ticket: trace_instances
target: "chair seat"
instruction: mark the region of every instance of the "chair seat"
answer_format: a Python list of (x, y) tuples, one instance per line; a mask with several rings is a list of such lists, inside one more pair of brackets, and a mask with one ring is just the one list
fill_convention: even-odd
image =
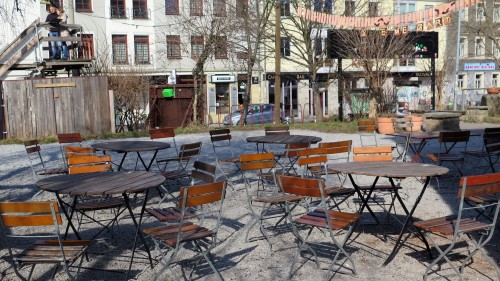
[(290, 194), (286, 194), (282, 193), (284, 194), (279, 194), (272, 196), (260, 197), (253, 199), (253, 201), (258, 202), (274, 204), (279, 203), (292, 202), (299, 201), (305, 198), (304, 196), (294, 195)]
[(330, 188), (326, 188), (326, 190), (327, 194), (331, 196), (344, 195), (351, 195), (355, 193), (355, 191), (353, 188), (341, 187), (328, 187)]
[[(456, 228), (457, 216), (448, 216), (423, 221), (415, 222), (414, 226), (422, 229), (429, 232), (441, 234), (441, 235), (450, 236), (454, 235)], [(459, 227), (458, 231), (462, 233), (466, 233), (489, 228), (491, 224), (487, 224), (467, 218), (462, 218)]]
[(66, 168), (50, 168), (52, 169), (47, 169), (37, 172), (38, 175), (53, 175), (62, 174), (66, 174), (68, 173), (68, 169)]
[[(19, 254), (20, 255), (14, 258), (17, 262), (25, 264), (36, 263), (59, 263), (64, 261), (58, 240), (39, 240)], [(64, 253), (66, 261), (70, 263), (74, 262), (77, 258), (81, 256), (91, 243), (91, 240), (61, 240), (64, 248)]]
[[(376, 185), (374, 189), (374, 191), (393, 191), (394, 189), (395, 188), (399, 190), (403, 188), (400, 186), (393, 187), (392, 185)], [(371, 186), (367, 185), (369, 186), (359, 186), (359, 189), (363, 191), (369, 191), (371, 188)]]
[[(173, 207), (169, 207), (171, 208), (147, 208), (146, 211), (157, 219), (162, 222), (169, 221), (179, 221), (181, 218), (181, 208)], [(195, 216), (194, 212), (185, 212), (184, 217), (185, 219), (191, 218)]]
[(470, 151), (466, 151), (465, 154), (478, 157), (486, 157), (488, 156), (488, 152), (484, 150), (468, 150)]
[(465, 200), (468, 201), (474, 202), (477, 204), (492, 203), (497, 202), (500, 195), (500, 194), (496, 194), (498, 195), (496, 196), (489, 194), (484, 194), (486, 195), (481, 195), (465, 197)]
[(166, 180), (176, 180), (174, 179), (189, 177), (190, 175), (188, 172), (184, 171), (180, 171), (174, 170), (176, 171), (167, 171), (160, 173), (160, 174), (164, 176)]
[[(181, 225), (179, 224), (172, 224), (151, 228), (145, 229), (144, 233), (151, 235), (165, 242), (168, 246), (174, 247), (177, 243), (177, 241), (180, 243), (211, 237), (214, 235), (214, 232), (198, 225), (194, 224), (190, 222), (186, 222)], [(179, 242), (177, 239), (179, 228), (181, 226), (181, 236)]]
[(328, 213), (330, 220), (330, 226), (333, 230), (337, 230), (345, 228), (351, 224), (356, 222), (361, 216), (361, 215), (354, 213), (349, 213), (330, 210), (325, 212), (325, 209), (317, 209), (312, 212), (307, 213), (307, 214), (302, 216), (295, 220), (295, 222), (302, 224), (308, 225), (321, 228), (328, 228), (326, 217)]
[(433, 153), (429, 153), (431, 154), (427, 154), (427, 155), (431, 160), (435, 162), (444, 161), (461, 161), (465, 158), (461, 155), (455, 154), (445, 154)]
[(219, 162), (228, 163), (239, 163), (239, 157), (230, 157), (232, 158), (218, 159)]
[(86, 211), (105, 210), (103, 209), (117, 208), (123, 206), (125, 203), (124, 199), (116, 197), (117, 198), (107, 198), (97, 201), (85, 202), (81, 202), (77, 203), (76, 207), (77, 209), (85, 212)]

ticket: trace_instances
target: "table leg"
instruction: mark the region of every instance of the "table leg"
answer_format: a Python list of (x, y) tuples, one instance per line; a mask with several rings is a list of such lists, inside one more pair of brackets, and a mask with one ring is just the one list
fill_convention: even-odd
[(139, 151), (138, 151), (136, 152), (139, 159), (143, 165), (143, 166), (147, 172), (148, 170), (149, 172), (149, 168), (147, 168), (151, 165), (147, 166), (146, 165), (142, 157), (141, 156)]
[(414, 155), (412, 159), (412, 162), (418, 162), (419, 158), (422, 160), (422, 164), (424, 162), (423, 158), (421, 154), (421, 153), (427, 142), (427, 140), (423, 139), (416, 148), (410, 145), (412, 147), (412, 151), (414, 151)]
[(378, 181), (379, 177), (377, 176), (374, 181), (367, 196), (365, 197), (359, 187), (355, 182), (352, 175), (350, 174), (348, 175), (353, 186), (358, 195), (358, 196), (362, 202), (362, 204), (359, 210), (358, 211), (359, 214), (362, 214), (365, 207), (366, 207), (369, 212), (374, 219), (375, 219), (378, 225), (379, 221), (379, 220), (368, 205), (368, 201), (375, 188), (375, 186)]
[(158, 150), (155, 150), (153, 157), (152, 157), (150, 162), (147, 167), (147, 169), (145, 166), (147, 172), (148, 171), (149, 171), (154, 161), (155, 160), (158, 153)]
[(65, 232), (64, 239), (66, 239), (69, 228), (70, 227), (74, 232), (78, 239), (81, 240), (81, 238), (78, 232), (74, 226), (72, 222), (72, 218), (75, 208), (77, 200), (77, 197), (75, 196), (72, 203), (70, 207), (71, 209), (71, 214), (69, 214), (64, 206), (67, 205), (62, 199), (58, 193), (56, 193), (56, 197), (59, 202), (59, 204), (68, 222), (67, 221), (68, 224)]
[[(392, 251), (384, 263), (383, 266), (385, 266), (391, 262), (395, 256), (400, 246), (400, 244), (402, 237), (410, 222), (411, 219), (413, 221), (412, 216), (416, 208), (421, 200), (426, 189), (430, 181), (430, 177), (428, 176), (423, 187), (412, 208), (410, 212), (408, 214), (407, 212), (407, 217), (399, 235), (395, 243), (395, 245)], [(423, 240), (427, 247), (428, 248), (428, 244), (424, 237), (423, 236)]]
[(150, 263), (152, 269), (153, 267), (153, 263), (152, 259), (151, 254), (148, 247), (147, 246), (144, 236), (141, 231), (140, 228), (142, 222), (143, 214), (144, 214), (149, 192), (150, 191), (146, 190), (145, 193), (144, 201), (141, 210), (139, 220), (139, 222), (137, 222), (130, 205), (130, 201), (128, 195), (125, 193), (122, 194), (124, 198), (126, 207), (128, 209), (134, 224), (136, 228), (136, 232), (134, 240), (134, 245), (133, 247), (131, 259), (129, 264), (129, 268), (127, 274), (126, 279), (127, 281), (130, 273), (137, 244), (137, 237), (139, 236), (140, 239), (143, 244), (148, 255), (148, 256)]
[(129, 152), (124, 152), (124, 154), (121, 160), (121, 161), (118, 166), (118, 170), (119, 172), (122, 168), (122, 166), (126, 157), (128, 153)]

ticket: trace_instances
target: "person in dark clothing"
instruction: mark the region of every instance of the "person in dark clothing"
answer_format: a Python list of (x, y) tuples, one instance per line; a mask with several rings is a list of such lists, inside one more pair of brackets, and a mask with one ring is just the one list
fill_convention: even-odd
[[(49, 8), (49, 14), (48, 14), (45, 22), (52, 24), (47, 28), (49, 31), (49, 37), (60, 37), (59, 26), (58, 28), (59, 21), (57, 12), (57, 8), (55, 5), (51, 4)], [(51, 49), (51, 59), (58, 59), (60, 58), (60, 54), (57, 42), (55, 41), (51, 41), (49, 42)]]

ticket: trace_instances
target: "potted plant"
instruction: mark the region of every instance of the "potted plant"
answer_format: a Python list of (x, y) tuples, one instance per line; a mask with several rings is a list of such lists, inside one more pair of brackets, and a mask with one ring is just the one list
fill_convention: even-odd
[(498, 87), (490, 87), (492, 88), (488, 88), (487, 91), (488, 94), (499, 94), (500, 92), (500, 88)]

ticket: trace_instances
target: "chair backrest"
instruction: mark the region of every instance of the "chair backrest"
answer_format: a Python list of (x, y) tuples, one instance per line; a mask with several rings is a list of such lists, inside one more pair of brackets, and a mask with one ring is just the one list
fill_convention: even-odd
[(328, 160), (326, 153), (326, 148), (318, 148), (310, 148), (302, 150), (297, 153), (298, 157), (297, 164), (301, 169), (300, 175), (303, 177), (307, 176), (307, 171), (310, 171), (312, 176), (314, 172), (321, 172), (326, 173), (326, 163)]
[[(490, 195), (495, 196), (500, 193), (500, 173), (461, 177), (460, 184), (461, 187), (458, 192), (458, 197), (460, 200), (458, 219), (458, 225), (464, 211), (466, 213), (469, 211), (475, 209), (494, 208), (493, 219), (490, 225), (491, 232), (494, 232), (495, 226), (498, 216), (500, 208), (500, 196), (497, 196), (497, 202), (492, 202), (488, 205), (474, 205), (467, 207), (464, 203), (464, 199), (469, 197)], [(457, 224), (456, 229), (460, 228)], [(489, 234), (493, 236), (493, 233)]]
[(175, 150), (177, 155), (178, 151), (176, 144), (175, 137), (175, 133), (174, 128), (168, 127), (167, 128), (151, 129), (149, 131), (149, 135), (151, 139), (151, 140), (162, 139), (167, 139), (171, 138), (173, 142)]
[(374, 140), (374, 144), (371, 144), (377, 146), (377, 139), (376, 135), (377, 127), (375, 120), (358, 120), (358, 130), (360, 138), (361, 146), (365, 146), (367, 145), (363, 143), (363, 138), (368, 138), (366, 137), (373, 138)]
[(492, 172), (496, 172), (495, 167), (495, 162), (492, 157), (500, 153), (500, 137), (496, 137), (494, 138), (485, 138), (484, 141), (484, 145), (488, 155), (488, 159)]
[(210, 130), (209, 132), (213, 149), (214, 153), (217, 159), (219, 154), (217, 151), (218, 148), (223, 148), (225, 152), (226, 151), (230, 152), (231, 156), (235, 156), (232, 148), (231, 141), (232, 137), (229, 129), (217, 129), (213, 130)]
[(269, 127), (265, 127), (265, 135), (290, 135), (289, 126), (267, 126)]
[(24, 145), (27, 153), (30, 159), (36, 159), (38, 158), (42, 165), (44, 165), (43, 160), (40, 153), (41, 149), (38, 140), (27, 140), (29, 141), (24, 141)]
[(240, 167), (241, 171), (248, 171), (257, 170), (270, 169), (275, 168), (276, 164), (273, 151), (266, 153), (244, 154), (240, 155)]
[(399, 132), (412, 131), (413, 129), (413, 127), (412, 118), (403, 117), (399, 117), (397, 118), (393, 118), (392, 121), (394, 132)]
[(486, 128), (484, 129), (483, 138), (500, 138), (500, 127), (495, 127), (491, 128)]
[(84, 141), (83, 140), (80, 134), (81, 133), (65, 133), (63, 134), (57, 134), (57, 136), (59, 144), (80, 143)]
[(197, 182), (209, 183), (213, 183), (215, 180), (216, 166), (206, 163), (199, 161), (195, 161), (193, 165), (193, 169), (194, 168), (191, 172), (191, 185), (193, 185)]
[[(450, 153), (452, 149), (456, 150), (463, 149), (463, 152), (466, 151), (468, 142), (470, 137), (470, 131), (442, 131), (444, 132), (440, 132), (438, 140), (439, 140), (440, 146), (440, 153)], [(460, 143), (464, 143), (461, 147), (456, 145)]]
[(57, 225), (62, 225), (62, 219), (59, 213), (59, 207), (57, 202), (0, 202), (0, 218), (1, 226), (6, 227), (44, 226)]
[(279, 175), (277, 180), (281, 190), (286, 193), (291, 194), (303, 196), (319, 198), (323, 198), (323, 199), (327, 197), (326, 187), (323, 179), (317, 178), (300, 178), (291, 176)]
[(66, 155), (75, 154), (81, 154), (88, 155), (92, 155), (94, 152), (93, 148), (89, 147), (71, 146), (65, 146), (64, 149)]
[(76, 154), (72, 154), (68, 156), (68, 170), (69, 174), (91, 173), (96, 172), (107, 172), (112, 171), (111, 160), (111, 155), (92, 155)]
[[(329, 142), (325, 142), (319, 143), (319, 147), (325, 149), (325, 152), (330, 160), (338, 160), (345, 159), (347, 163), (350, 159), (350, 155), (352, 147), (352, 140), (347, 140), (345, 141)], [(342, 155), (346, 155), (343, 158)]]
[(373, 147), (353, 147), (353, 162), (390, 162), (393, 160), (392, 153), (392, 146), (377, 146)]
[(297, 157), (298, 155), (298, 151), (306, 149), (310, 147), (310, 143), (291, 143), (293, 144), (288, 144), (286, 145), (285, 156), (288, 157)]
[(201, 147), (202, 143), (200, 142), (196, 142), (198, 143), (190, 143), (181, 145), (179, 152), (179, 158), (182, 160), (186, 160), (199, 155), (201, 151)]
[(187, 207), (194, 207), (206, 204), (209, 204), (223, 200), (225, 197), (225, 193), (226, 181), (218, 181), (218, 182), (202, 184), (198, 185), (182, 187), (180, 191), (180, 198), (178, 206), (180, 208)]

